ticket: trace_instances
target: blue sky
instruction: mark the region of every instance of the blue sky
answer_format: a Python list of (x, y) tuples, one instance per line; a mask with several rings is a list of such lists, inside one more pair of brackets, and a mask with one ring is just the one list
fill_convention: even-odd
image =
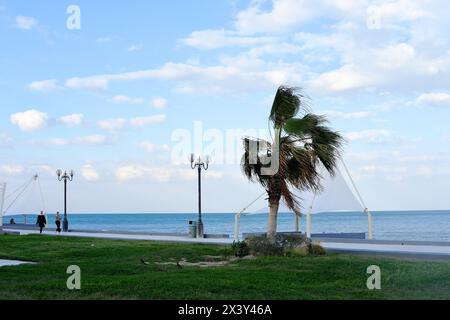
[[(267, 130), (267, 117), (276, 88), (282, 84), (301, 86), (311, 98), (312, 111), (328, 115), (331, 125), (347, 137), (344, 157), (369, 207), (375, 210), (448, 209), (450, 205), (447, 189), (450, 175), (450, 133), (447, 126), (450, 113), (450, 50), (446, 1), (368, 1), (364, 0), (316, 1), (290, 0), (256, 1), (74, 1), (0, 1), (0, 180), (6, 181), (12, 190), (35, 172), (40, 173), (48, 211), (61, 210), (62, 185), (57, 182), (54, 171), (59, 168), (76, 170), (75, 180), (70, 185), (70, 210), (76, 212), (191, 212), (196, 210), (196, 179), (187, 162), (188, 152), (213, 153), (213, 162), (204, 179), (204, 211), (209, 212), (235, 212), (262, 193), (261, 188), (244, 180), (238, 165), (240, 130), (264, 136)], [(204, 150), (194, 150), (195, 143), (174, 139), (181, 134), (194, 136), (195, 122), (200, 123), (206, 135), (202, 140)], [(66, 25), (68, 6), (73, 4), (81, 9), (81, 30), (69, 30)], [(33, 210), (40, 205), (30, 202), (18, 204), (14, 210)]]

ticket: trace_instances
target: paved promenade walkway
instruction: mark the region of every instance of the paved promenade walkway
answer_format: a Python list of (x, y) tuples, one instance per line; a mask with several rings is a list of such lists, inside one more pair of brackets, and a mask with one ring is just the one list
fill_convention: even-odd
[(16, 266), (24, 264), (29, 264), (29, 262), (20, 261), (10, 260), (4, 260), (0, 259), (0, 269), (1, 267), (10, 266)]
[[(359, 254), (401, 257), (434, 260), (450, 260), (450, 243), (434, 242), (418, 242), (380, 241), (329, 239), (317, 239), (323, 247), (332, 252), (337, 252)], [(71, 232), (58, 235), (53, 231), (44, 231), (45, 235), (72, 237), (95, 238), (107, 239), (128, 240), (154, 241), (178, 243), (191, 243), (204, 244), (225, 245), (233, 243), (233, 238), (217, 238), (195, 239), (179, 236), (161, 235), (139, 234), (87, 232)], [(10, 231), (18, 233), (22, 235), (35, 234), (40, 233), (35, 230), (29, 230), (11, 229)]]
[(398, 257), (409, 258), (433, 260), (450, 260), (450, 243), (447, 245), (423, 244), (419, 245), (415, 244), (401, 244), (397, 243), (387, 244), (369, 243), (371, 242), (363, 243), (350, 243), (328, 242), (324, 242), (320, 244), (329, 251), (336, 252), (360, 254)]
[[(94, 238), (107, 239), (128, 240), (159, 241), (163, 242), (186, 243), (220, 244), (226, 245), (227, 244), (231, 244), (234, 240), (227, 238), (215, 238), (201, 239), (184, 237), (180, 236), (158, 235), (136, 234), (118, 233), (114, 233), (86, 232), (71, 232), (58, 234), (54, 231), (45, 231), (42, 233), (46, 235), (59, 236), (71, 237)], [(13, 229), (9, 230), (5, 228), (4, 230), (7, 231), (16, 232), (22, 235), (39, 234), (39, 231), (35, 230), (27, 230)]]

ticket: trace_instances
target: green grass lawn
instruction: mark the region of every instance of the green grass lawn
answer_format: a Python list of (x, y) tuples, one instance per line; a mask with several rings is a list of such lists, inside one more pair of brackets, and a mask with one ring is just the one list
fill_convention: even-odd
[[(176, 244), (136, 241), (124, 241), (37, 236), (0, 236), (0, 259), (15, 259), (39, 262), (33, 265), (0, 268), (0, 299), (429, 299), (450, 299), (450, 262), (436, 262), (410, 261), (386, 258), (377, 258), (331, 254), (319, 257), (274, 257), (239, 261), (226, 266), (209, 268), (191, 267), (178, 268), (174, 265), (159, 265), (154, 262), (175, 262), (184, 258), (191, 262), (204, 261), (205, 256), (231, 255), (230, 248), (218, 246)], [(367, 277), (366, 270), (369, 265), (379, 265), (382, 271), (382, 291), (369, 291), (366, 286)], [(82, 290), (69, 291), (66, 287), (68, 265), (78, 265), (82, 271)], [(141, 258), (151, 263), (147, 265), (140, 262)]]

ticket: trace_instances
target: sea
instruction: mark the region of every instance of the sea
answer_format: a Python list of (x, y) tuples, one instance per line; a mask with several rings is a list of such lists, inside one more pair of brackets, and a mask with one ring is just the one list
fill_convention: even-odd
[[(373, 228), (374, 238), (380, 240), (409, 240), (432, 241), (450, 241), (450, 210), (448, 211), (394, 211), (372, 212), (373, 218)], [(188, 233), (189, 221), (197, 221), (197, 214), (122, 214), (68, 214), (70, 229), (105, 231), (121, 231), (171, 233)], [(364, 213), (344, 212), (322, 213), (312, 215), (312, 233), (352, 233), (367, 232), (367, 217)], [(225, 234), (234, 235), (234, 214), (225, 213), (203, 214), (205, 233), (218, 234)], [(267, 225), (267, 214), (252, 214), (241, 217), (240, 233), (265, 232)], [(294, 231), (294, 215), (287, 213), (280, 213), (278, 219), (278, 231)], [(15, 215), (4, 217), (4, 223), (8, 223), (13, 217), (16, 223), (34, 223), (37, 215)], [(301, 217), (300, 222), (301, 231), (305, 232), (305, 217)], [(49, 219), (53, 225), (54, 216), (48, 214)]]

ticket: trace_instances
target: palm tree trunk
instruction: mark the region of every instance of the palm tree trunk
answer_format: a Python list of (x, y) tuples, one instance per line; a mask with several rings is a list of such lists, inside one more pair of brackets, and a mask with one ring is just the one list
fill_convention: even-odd
[(268, 228), (267, 237), (270, 239), (275, 239), (277, 231), (277, 218), (279, 206), (279, 202), (275, 203), (270, 203), (269, 206), (269, 211)]
[(280, 184), (281, 184), (279, 175), (275, 175), (269, 180), (268, 185), (269, 216), (268, 223), (267, 237), (270, 239), (275, 239), (277, 231), (277, 220), (279, 205), (281, 198), (281, 191)]

